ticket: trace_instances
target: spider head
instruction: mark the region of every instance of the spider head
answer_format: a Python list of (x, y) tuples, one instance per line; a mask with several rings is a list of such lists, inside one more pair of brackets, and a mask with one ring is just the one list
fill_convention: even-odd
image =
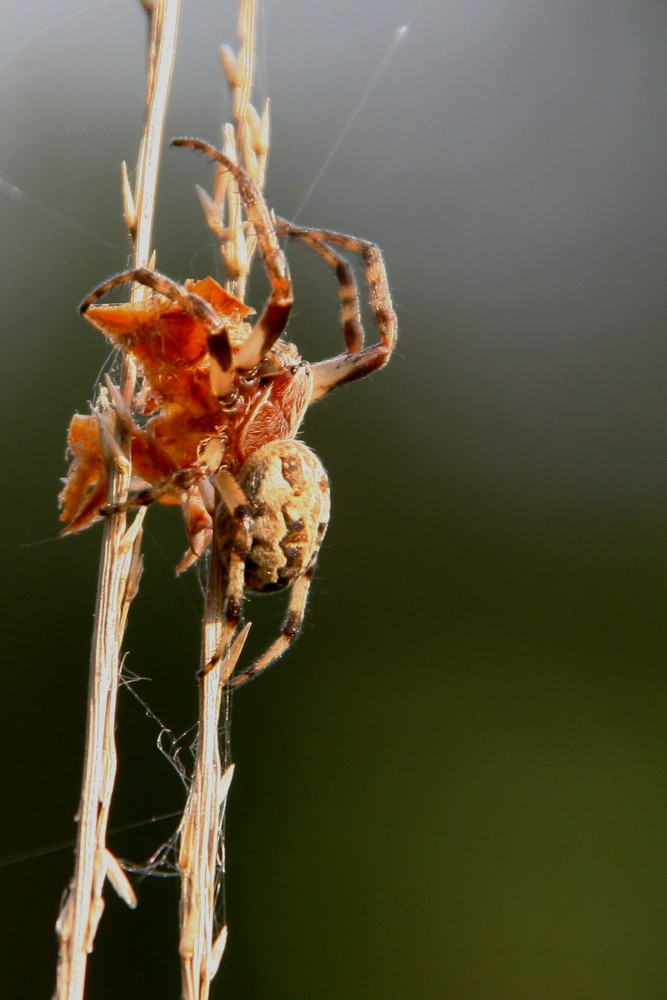
[(300, 358), (297, 347), (279, 340), (253, 369), (234, 368), (232, 388), (228, 394), (220, 399), (221, 406), (237, 414), (237, 418), (228, 429), (239, 462), (243, 463), (247, 458), (269, 441), (292, 438), (296, 434), (312, 396), (313, 376), (310, 364)]

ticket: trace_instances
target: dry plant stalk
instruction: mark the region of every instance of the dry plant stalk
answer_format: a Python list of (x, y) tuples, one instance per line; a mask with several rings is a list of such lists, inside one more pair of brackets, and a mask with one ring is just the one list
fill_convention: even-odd
[[(186, 1000), (206, 1000), (224, 952), (228, 928), (216, 928), (216, 900), (219, 877), (224, 868), (223, 817), (233, 767), (222, 770), (219, 742), (221, 695), (224, 684), (231, 677), (247, 635), (249, 624), (239, 633), (225, 659), (213, 669), (204, 671), (221, 649), (224, 617), (225, 577), (217, 546), (212, 544), (202, 634), (197, 751), (194, 774), (180, 829), (179, 873), (181, 877), (180, 938), (183, 996)], [(221, 49), (223, 68), (233, 96), (233, 123), (223, 127), (224, 153), (243, 167), (259, 187), (263, 187), (268, 146), (268, 103), (260, 117), (250, 102), (254, 77), (256, 0), (241, 0), (238, 29), (241, 45), (238, 57), (226, 46)], [(207, 223), (218, 239), (226, 278), (226, 290), (243, 300), (256, 243), (253, 226), (243, 219), (242, 201), (231, 173), (219, 166), (212, 197), (198, 188)]]
[[(102, 885), (107, 875), (129, 904), (134, 905), (133, 891), (104, 841), (115, 771), (114, 720), (122, 634), (141, 570), (138, 549), (141, 513), (126, 531), (124, 511), (130, 506), (181, 499), (191, 546), (179, 569), (187, 568), (210, 547), (209, 575), (203, 621), (199, 681), (199, 720), (194, 771), (179, 833), (179, 852), (182, 983), (184, 1000), (206, 1000), (226, 944), (226, 928), (217, 926), (216, 896), (225, 861), (222, 824), (232, 768), (224, 769), (220, 754), (220, 717), (223, 694), (253, 678), (284, 653), (299, 634), (316, 559), (329, 518), (329, 480), (319, 458), (295, 437), (307, 408), (340, 385), (364, 377), (387, 363), (396, 343), (397, 327), (381, 250), (373, 243), (325, 230), (300, 228), (272, 217), (262, 195), (269, 142), (268, 104), (260, 116), (250, 102), (254, 76), (256, 0), (240, 0), (240, 56), (223, 48), (223, 65), (233, 96), (233, 122), (224, 127), (222, 153), (201, 140), (176, 139), (173, 144), (198, 149), (219, 165), (212, 196), (199, 192), (208, 225), (218, 239), (227, 277), (226, 292), (211, 278), (181, 286), (143, 265), (148, 264), (150, 225), (170, 63), (174, 45), (177, 0), (162, 0), (153, 11), (147, 124), (141, 148), (136, 194), (124, 173), (125, 215), (135, 245), (134, 268), (100, 284), (82, 303), (82, 312), (127, 354), (136, 354), (148, 390), (155, 375), (156, 395), (142, 404), (134, 396), (134, 371), (127, 366), (120, 389), (109, 382), (100, 395), (94, 417), (73, 417), (69, 440), (73, 461), (61, 502), (68, 532), (80, 530), (101, 514), (116, 514), (106, 522), (90, 684), (91, 702), (76, 874), (59, 922), (61, 946), (57, 1000), (80, 1000), (86, 960), (103, 906)], [(293, 300), (292, 284), (279, 236), (303, 240), (332, 268), (338, 284), (344, 353), (312, 364), (300, 358), (296, 345), (281, 340)], [(268, 591), (292, 586), (285, 621), (277, 638), (253, 664), (231, 678), (250, 626), (238, 630), (245, 590)], [(253, 256), (258, 244), (272, 291), (255, 326), (243, 322), (250, 309), (242, 302)], [(361, 258), (379, 341), (365, 347), (358, 290), (350, 263), (338, 248)], [(158, 293), (145, 304), (135, 285), (130, 306), (91, 307), (99, 296), (130, 279)], [(149, 486), (125, 505), (130, 469), (126, 434), (133, 444), (135, 465)], [(162, 322), (166, 315), (186, 318), (165, 337)], [(265, 552), (249, 576), (251, 547), (256, 542)], [(160, 383), (160, 370), (167, 363), (181, 373)], [(145, 416), (156, 412), (144, 426), (132, 420), (132, 404)], [(109, 471), (111, 505), (102, 506)], [(160, 447), (160, 433), (179, 447)], [(270, 517), (264, 526), (255, 512), (263, 508)], [(194, 397), (201, 410), (196, 419), (189, 404)], [(192, 423), (184, 436), (183, 411)]]
[[(75, 871), (57, 922), (59, 952), (55, 1000), (81, 1000), (84, 995), (86, 966), (104, 906), (103, 889), (106, 877), (130, 906), (136, 905), (135, 894), (121, 867), (106, 845), (106, 832), (116, 769), (115, 722), (121, 648), (130, 604), (136, 592), (141, 569), (140, 542), (144, 510), (139, 512), (128, 529), (124, 513), (105, 520), (99, 572), (89, 677), (88, 710), (84, 769), (78, 819)], [(152, 227), (162, 138), (176, 44), (180, 0), (157, 0), (148, 8), (151, 24), (148, 59), (147, 104), (144, 129), (139, 153), (136, 186), (133, 193), (125, 169), (123, 175), (125, 215), (133, 247), (133, 266), (147, 264), (151, 253)], [(137, 372), (125, 356), (120, 389), (110, 384), (100, 392), (96, 411), (110, 474), (110, 502), (119, 502), (128, 494), (131, 466), (119, 421), (115, 420), (115, 408), (131, 402)], [(132, 291), (133, 302), (144, 296), (146, 289), (135, 284)]]

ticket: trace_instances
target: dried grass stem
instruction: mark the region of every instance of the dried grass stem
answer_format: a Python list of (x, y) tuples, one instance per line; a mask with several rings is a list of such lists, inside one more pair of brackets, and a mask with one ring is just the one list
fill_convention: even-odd
[[(130, 906), (137, 904), (133, 891), (120, 866), (106, 846), (106, 831), (116, 772), (115, 724), (122, 644), (130, 603), (136, 592), (141, 569), (140, 540), (144, 512), (140, 511), (128, 529), (125, 513), (106, 519), (101, 553), (90, 664), (85, 758), (78, 821), (75, 873), (57, 923), (59, 954), (55, 1000), (83, 1000), (87, 962), (104, 907), (103, 890), (107, 876)], [(125, 212), (133, 248), (133, 267), (149, 262), (156, 191), (168, 94), (176, 45), (180, 0), (157, 0), (150, 11), (151, 29), (148, 65), (147, 110), (139, 154), (136, 187), (133, 193), (124, 171)], [(110, 502), (118, 502), (127, 495), (131, 469), (126, 443), (110, 406), (104, 407), (106, 394), (102, 391), (99, 418), (112, 424), (118, 446), (106, 455), (110, 466)], [(127, 403), (132, 400), (136, 371), (125, 362), (120, 388)], [(144, 293), (134, 288), (133, 300)]]

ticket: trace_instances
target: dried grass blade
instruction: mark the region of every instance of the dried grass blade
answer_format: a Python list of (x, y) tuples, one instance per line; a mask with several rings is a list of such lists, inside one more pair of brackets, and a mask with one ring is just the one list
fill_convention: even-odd
[[(88, 711), (84, 771), (78, 821), (75, 872), (56, 926), (59, 943), (59, 952), (55, 1000), (83, 1000), (87, 960), (104, 906), (102, 891), (112, 863), (106, 845), (106, 830), (116, 771), (115, 723), (122, 640), (130, 603), (137, 589), (141, 566), (139, 551), (142, 516), (137, 517), (128, 531), (124, 513), (106, 520), (102, 545), (89, 678)], [(150, 252), (159, 162), (170, 81), (176, 45), (180, 0), (157, 0), (151, 8), (151, 34), (148, 65), (147, 110), (138, 163), (136, 189), (131, 193), (126, 176), (123, 183), (125, 207), (133, 243), (133, 267), (147, 262)], [(117, 502), (127, 494), (130, 470), (111, 463), (110, 501)], [(133, 394), (136, 372), (126, 363), (122, 377), (121, 393), (128, 404)], [(118, 442), (123, 450), (122, 421), (116, 421)], [(144, 293), (133, 288), (133, 300)], [(119, 884), (115, 867), (113, 880)]]

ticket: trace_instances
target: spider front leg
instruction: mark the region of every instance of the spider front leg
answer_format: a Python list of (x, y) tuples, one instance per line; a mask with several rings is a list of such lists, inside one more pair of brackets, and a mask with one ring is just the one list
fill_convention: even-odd
[[(205, 299), (157, 271), (143, 267), (128, 270), (115, 275), (98, 285), (79, 305), (79, 310), (82, 315), (86, 314), (95, 301), (107, 292), (121, 284), (136, 283), (148, 288), (180, 306), (184, 313), (201, 324), (206, 332), (207, 345), (210, 353), (225, 372), (231, 368), (232, 360), (232, 347), (223, 319)], [(217, 392), (220, 397), (231, 388), (231, 380), (228, 376)], [(113, 339), (115, 331), (110, 331), (102, 325), (101, 329)], [(131, 344), (135, 351), (140, 351), (140, 343), (136, 340)], [(151, 342), (151, 346), (154, 352), (155, 344)]]
[(292, 284), (286, 259), (278, 241), (274, 223), (263, 196), (252, 178), (236, 163), (214, 147), (200, 140), (191, 138), (173, 139), (171, 144), (180, 147), (189, 147), (204, 153), (231, 173), (235, 181), (249, 220), (254, 227), (260, 252), (271, 287), (269, 298), (260, 317), (250, 335), (238, 350), (234, 358), (234, 369), (254, 369), (266, 355), (285, 330), (293, 302)]
[(181, 285), (161, 273), (149, 268), (142, 267), (125, 271), (115, 275), (98, 285), (79, 305), (80, 314), (85, 314), (92, 304), (104, 294), (119, 285), (133, 282), (149, 288), (181, 306), (184, 311), (200, 322), (211, 332), (218, 332), (221, 327), (220, 320), (215, 311), (201, 296), (189, 291)]
[[(387, 363), (394, 349), (397, 338), (397, 318), (394, 310), (383, 256), (377, 245), (357, 238), (326, 230), (300, 228), (279, 220), (279, 230), (289, 236), (302, 240), (327, 260), (335, 270), (339, 285), (343, 329), (348, 349), (347, 353), (312, 365), (315, 381), (311, 402), (317, 401), (341, 384), (364, 377)], [(357, 288), (349, 264), (338, 254), (334, 252), (329, 244), (360, 254), (364, 265), (365, 276), (369, 291), (369, 300), (380, 339), (378, 343), (362, 350), (363, 330), (361, 326)]]
[(276, 218), (277, 230), (280, 235), (298, 239), (319, 254), (334, 271), (339, 287), (339, 295), (341, 306), (341, 324), (348, 354), (359, 352), (364, 344), (364, 333), (361, 318), (358, 289), (352, 268), (344, 257), (332, 250), (317, 231), (298, 227), (281, 218)]

